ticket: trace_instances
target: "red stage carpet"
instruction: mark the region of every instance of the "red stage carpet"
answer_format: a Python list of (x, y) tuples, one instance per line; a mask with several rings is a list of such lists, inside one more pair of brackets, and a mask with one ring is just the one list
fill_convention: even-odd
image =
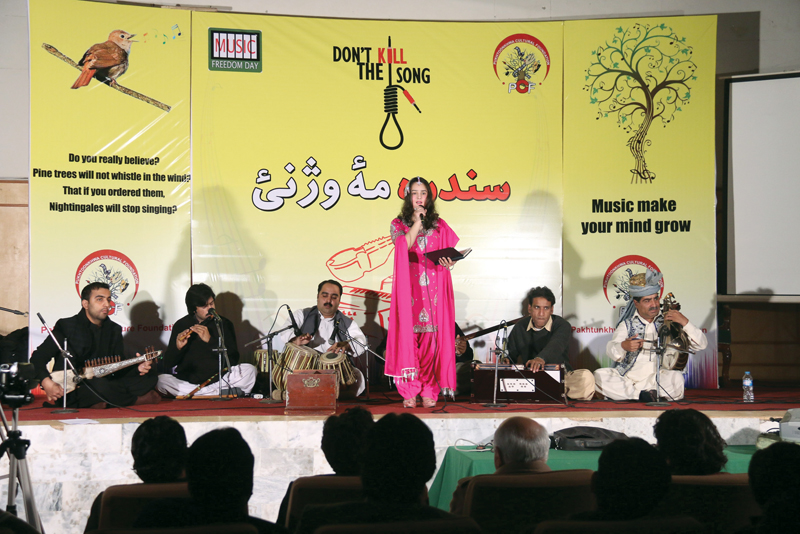
[[(284, 404), (262, 404), (259, 400), (248, 398), (236, 399), (228, 401), (163, 399), (160, 404), (99, 410), (83, 409), (73, 414), (52, 414), (53, 408), (45, 408), (41, 406), (43, 398), (37, 397), (34, 403), (20, 410), (20, 422), (77, 419), (139, 419), (163, 415), (183, 418), (200, 417), (221, 420), (237, 417), (250, 417), (284, 416)], [(425, 409), (420, 406), (412, 410), (402, 409), (400, 397), (394, 392), (373, 392), (369, 400), (342, 401), (338, 405), (338, 413), (356, 405), (368, 408), (375, 414), (409, 411), (418, 415), (468, 414), (481, 415), (525, 412), (530, 413), (545, 412), (550, 416), (562, 413), (566, 416), (574, 416), (580, 413), (601, 412), (662, 411), (669, 408), (649, 407), (640, 402), (628, 401), (608, 401), (570, 402), (569, 406), (549, 404), (513, 404), (500, 408), (487, 408), (479, 404), (471, 404), (468, 397), (459, 398), (454, 402), (438, 404), (436, 409)], [(800, 407), (800, 388), (776, 388), (761, 386), (756, 391), (756, 402), (743, 404), (741, 389), (699, 390), (687, 390), (684, 400), (670, 403), (673, 408), (684, 407), (703, 411), (742, 412), (782, 412), (790, 408)]]

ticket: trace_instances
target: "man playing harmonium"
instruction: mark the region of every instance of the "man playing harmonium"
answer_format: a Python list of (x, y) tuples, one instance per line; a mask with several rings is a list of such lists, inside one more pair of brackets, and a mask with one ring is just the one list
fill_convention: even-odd
[(188, 315), (175, 322), (170, 338), (168, 347), (164, 354), (164, 365), (171, 373), (158, 375), (158, 390), (165, 394), (173, 395), (177, 397), (212, 396), (219, 394), (219, 325), (222, 325), (224, 343), (231, 368), (223, 358), (223, 368), (222, 387), (223, 394), (248, 394), (254, 386), (257, 374), (255, 366), (246, 363), (238, 364), (239, 356), (233, 325), (229, 320), (217, 314), (215, 308), (215, 294), (207, 284), (193, 284), (187, 292), (185, 299)]
[(702, 330), (691, 324), (686, 317), (674, 308), (662, 315), (659, 301), (662, 273), (656, 273), (648, 269), (646, 273), (641, 273), (631, 276), (628, 288), (629, 303), (621, 310), (616, 329), (606, 349), (606, 354), (616, 362), (614, 367), (597, 369), (594, 374), (598, 393), (611, 400), (639, 400), (643, 402), (656, 401), (659, 396), (657, 389), (656, 372), (660, 373), (658, 377), (662, 395), (666, 395), (669, 400), (678, 400), (684, 397), (684, 377), (680, 370), (660, 369), (655, 343), (666, 320), (680, 325), (686, 337), (686, 343), (691, 351), (706, 349), (707, 340)]
[(509, 336), (507, 347), (511, 361), (524, 365), (535, 372), (543, 369), (545, 364), (561, 364), (565, 369), (565, 384), (567, 397), (577, 400), (589, 400), (594, 396), (595, 384), (591, 371), (583, 369), (572, 370), (568, 356), (569, 344), (572, 337), (572, 331), (570, 323), (558, 315), (553, 315), (553, 309), (556, 299), (551, 290), (545, 286), (531, 289), (526, 296), (530, 321), (522, 320), (516, 323)]
[[(351, 365), (348, 359), (350, 354), (361, 355), (367, 345), (367, 339), (357, 324), (338, 310), (343, 288), (337, 280), (325, 280), (318, 285), (317, 305), (293, 312), (294, 321), (300, 331), (300, 335), (296, 335), (293, 328), (280, 333), (280, 338), (287, 346), (284, 354), (299, 347), (306, 351), (310, 349), (322, 354), (320, 367), (326, 367), (325, 362), (339, 362), (334, 365), (348, 367), (346, 374), (351, 374), (356, 381), (339, 385), (342, 387), (351, 386), (357, 389), (355, 395), (359, 395), (365, 388), (364, 378), (362, 373)], [(285, 327), (291, 325), (291, 318), (282, 325)], [(291, 366), (291, 362), (284, 360), (282, 364)], [(342, 374), (340, 368), (340, 379)]]

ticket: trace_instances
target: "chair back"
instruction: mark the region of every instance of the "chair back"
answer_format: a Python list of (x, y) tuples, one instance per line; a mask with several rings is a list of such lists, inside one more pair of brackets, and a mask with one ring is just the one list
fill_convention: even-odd
[(154, 484), (136, 484), (111, 486), (104, 491), (102, 499), (98, 524), (98, 529), (116, 529), (131, 528), (142, 510), (148, 503), (154, 500), (173, 498), (189, 498), (187, 482), (178, 482), (176, 483)]
[(706, 532), (703, 524), (693, 518), (685, 517), (652, 518), (648, 517), (626, 521), (578, 521), (558, 520), (541, 522), (535, 529), (526, 530), (522, 533), (547, 534), (584, 534), (588, 532), (596, 534), (698, 534)]
[(295, 530), (304, 509), (308, 505), (335, 504), (363, 500), (362, 484), (360, 476), (310, 476), (308, 477), (300, 477), (293, 482), (288, 502), (285, 527), (291, 532)]
[(479, 475), (474, 477), (467, 487), (464, 506), (464, 514), (475, 520), (484, 531), (496, 533), (518, 533), (523, 527), (547, 520), (563, 518), (575, 513), (595, 509), (595, 500), (591, 488), (592, 470), (584, 469), (556, 471), (526, 475)]
[(174, 528), (133, 529), (99, 529), (90, 531), (86, 534), (258, 534), (258, 529), (253, 525), (245, 523), (237, 523), (233, 524), (219, 524), (199, 526)]
[(409, 521), (389, 523), (353, 525), (329, 525), (321, 527), (315, 530), (314, 534), (405, 534), (409, 533), (420, 534), (479, 534), (483, 532), (474, 520), (462, 517), (455, 519), (441, 519), (422, 521)]
[(654, 513), (663, 515), (678, 514), (692, 517), (705, 524), (709, 533), (731, 532), (750, 526), (752, 517), (761, 515), (761, 510), (752, 493), (747, 474), (718, 473), (712, 475), (690, 476), (672, 476), (672, 483), (667, 495)]

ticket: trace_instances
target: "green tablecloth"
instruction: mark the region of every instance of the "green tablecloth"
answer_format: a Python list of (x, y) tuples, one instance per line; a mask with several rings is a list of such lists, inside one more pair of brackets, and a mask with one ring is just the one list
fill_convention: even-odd
[[(459, 447), (460, 451), (453, 447), (449, 447), (429, 491), (430, 505), (448, 511), (450, 502), (459, 480), (465, 477), (493, 473), (495, 469), (492, 451), (477, 451), (472, 447)], [(554, 470), (579, 469), (589, 469), (596, 470), (600, 451), (571, 451), (549, 450), (548, 466)], [(728, 446), (725, 451), (728, 458), (728, 463), (724, 471), (734, 473), (746, 473), (752, 456), (756, 449), (755, 446)]]

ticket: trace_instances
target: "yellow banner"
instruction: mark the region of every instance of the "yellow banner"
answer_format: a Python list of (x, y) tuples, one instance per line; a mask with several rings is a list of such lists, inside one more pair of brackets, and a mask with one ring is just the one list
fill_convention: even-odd
[(714, 156), (714, 104), (716, 16), (694, 17), (577, 21), (565, 23), (564, 126), (564, 254), (565, 302), (580, 345), (580, 366), (592, 368), (609, 363), (604, 348), (616, 326), (619, 308), (626, 303), (623, 290), (630, 277), (648, 267), (663, 273), (665, 292), (673, 292), (689, 320), (708, 332), (709, 348), (693, 356), (688, 369), (687, 387), (717, 387)]
[(450, 23), (338, 20), (194, 13), (192, 58), (194, 183), (193, 236), (193, 270), (195, 278), (242, 297), (245, 318), (260, 332), (268, 330), (280, 304), (302, 307), (314, 304), (318, 281), (337, 278), (345, 287), (342, 310), (363, 327), (374, 346), (383, 337), (391, 289), (392, 255), (388, 224), (399, 213), (405, 180), (420, 175), (436, 184), (438, 211), (460, 237), (459, 248), (473, 247), (474, 252), (454, 270), (457, 320), (468, 330), (519, 316), (523, 296), (532, 285), (547, 285), (561, 295), (561, 211), (562, 23)]
[[(30, 0), (31, 85), (31, 177), (30, 181), (31, 285), (30, 311), (42, 313), (52, 327), (58, 318), (74, 315), (80, 308), (79, 292), (88, 282), (103, 281), (111, 286), (115, 308), (111, 318), (123, 326), (127, 352), (141, 351), (146, 345), (165, 347), (173, 320), (184, 314), (182, 296), (189, 281), (190, 141), (189, 120), (190, 12), (60, 0)], [(46, 334), (37, 319), (31, 319), (31, 350), (43, 340)]]

